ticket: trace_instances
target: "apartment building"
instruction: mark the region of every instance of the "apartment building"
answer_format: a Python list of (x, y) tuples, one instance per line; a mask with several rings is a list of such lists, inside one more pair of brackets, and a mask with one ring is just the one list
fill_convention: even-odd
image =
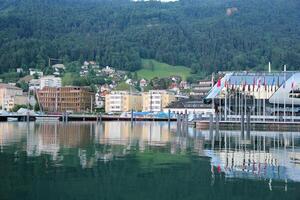
[(143, 111), (154, 112), (159, 112), (161, 111), (172, 102), (175, 101), (175, 97), (174, 93), (166, 91), (167, 90), (150, 90), (149, 92), (145, 92), (142, 94), (143, 104)]
[(201, 99), (205, 97), (212, 88), (213, 87), (212, 82), (211, 80), (201, 80), (197, 83), (199, 84), (192, 84), (191, 86), (191, 90), (192, 90), (190, 94), (192, 97), (197, 98), (197, 97)]
[(62, 85), (62, 81), (60, 77), (50, 76), (43, 76), (45, 77), (41, 77), (40, 80), (40, 89), (43, 89), (45, 87), (61, 87)]
[(20, 88), (7, 84), (0, 84), (0, 101), (2, 109), (3, 110), (5, 110), (10, 111), (15, 105), (19, 104), (19, 105), (23, 104), (27, 104), (27, 97), (23, 95), (23, 90)]
[(43, 89), (45, 87), (61, 87), (62, 85), (62, 81), (60, 77), (50, 76), (44, 76), (39, 79), (34, 79), (30, 80), (29, 85), (29, 89), (32, 90)]
[(135, 111), (141, 111), (142, 109), (142, 98), (141, 94), (135, 93), (131, 93), (127, 91), (112, 91), (111, 93), (105, 96), (105, 111), (108, 112), (128, 112), (132, 110), (132, 109)]
[(65, 111), (79, 112), (90, 111), (94, 104), (95, 94), (91, 91), (89, 87), (84, 87), (68, 86), (66, 87), (62, 87), (58, 88), (52, 87), (45, 87), (41, 90), (37, 91), (37, 98), (42, 111), (51, 112), (67, 112)]

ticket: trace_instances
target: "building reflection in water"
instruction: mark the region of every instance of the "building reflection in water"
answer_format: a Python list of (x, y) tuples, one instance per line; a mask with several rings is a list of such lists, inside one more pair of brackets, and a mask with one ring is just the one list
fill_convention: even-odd
[(103, 123), (75, 122), (64, 123), (58, 122), (56, 123), (0, 123), (0, 137), (1, 153), (9, 149), (9, 146), (18, 145), (18, 149), (15, 153), (22, 151), (26, 151), (28, 156), (50, 155), (53, 163), (67, 162), (66, 159), (69, 155), (77, 157), (82, 167), (85, 168), (93, 167), (99, 161), (107, 162), (116, 159), (120, 159), (133, 152), (143, 152), (149, 149), (154, 149), (159, 148), (171, 154), (180, 154), (184, 155), (192, 153), (193, 155), (211, 157), (212, 173), (224, 173), (226, 178), (258, 178), (272, 180), (287, 180), (300, 181), (300, 133), (277, 132), (258, 132), (254, 131), (249, 134), (241, 135), (240, 131), (221, 131), (217, 132), (201, 131), (192, 128), (182, 127), (178, 128), (176, 123), (154, 122), (135, 122), (132, 126), (130, 122), (107, 122)]
[[(211, 162), (218, 172), (224, 172), (227, 178), (258, 178), (270, 180), (270, 184), (274, 180), (281, 180), (285, 181), (289, 180), (296, 181), (300, 181), (300, 154), (299, 143), (300, 133), (296, 132), (258, 132), (254, 131), (249, 134), (242, 135), (239, 131), (221, 131), (217, 134), (216, 132), (210, 133), (207, 131), (203, 131), (202, 134), (207, 142), (207, 146), (205, 152), (207, 156), (211, 157)], [(213, 169), (211, 173), (215, 173)]]
[(161, 148), (165, 148), (173, 154), (179, 153), (183, 153), (192, 146), (199, 155), (203, 155), (203, 138), (197, 138), (193, 129), (189, 128), (187, 135), (187, 130), (178, 130), (175, 123), (168, 124), (163, 122), (135, 122), (132, 126), (130, 122), (108, 122), (104, 123), (74, 122), (67, 123), (55, 122), (50, 123), (4, 123), (0, 124), (0, 133), (1, 149), (12, 144), (17, 144), (27, 152), (27, 156), (39, 156), (43, 154), (50, 155), (53, 161), (62, 162), (67, 155), (74, 152), (69, 149), (77, 150), (77, 154), (83, 167), (91, 167), (98, 160), (105, 161), (109, 161), (115, 158), (123, 157), (129, 154), (131, 150), (142, 152), (146, 149), (152, 147)]

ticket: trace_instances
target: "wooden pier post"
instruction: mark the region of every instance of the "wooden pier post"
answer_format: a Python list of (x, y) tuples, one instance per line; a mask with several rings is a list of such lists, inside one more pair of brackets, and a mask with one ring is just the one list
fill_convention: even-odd
[(210, 139), (212, 139), (213, 133), (213, 115), (211, 112), (209, 115), (209, 133)]
[(30, 120), (30, 118), (29, 111), (27, 111), (27, 117), (26, 115), (27, 124)]
[(215, 118), (216, 123), (215, 127), (216, 135), (217, 139), (219, 136), (219, 122), (221, 114), (218, 113)]
[(247, 139), (250, 139), (250, 135), (251, 123), (251, 119), (250, 112), (247, 112), (247, 119), (246, 117), (247, 125), (247, 130), (246, 135), (247, 133), (246, 137), (247, 135)]
[(131, 109), (131, 124), (133, 124), (133, 109)]

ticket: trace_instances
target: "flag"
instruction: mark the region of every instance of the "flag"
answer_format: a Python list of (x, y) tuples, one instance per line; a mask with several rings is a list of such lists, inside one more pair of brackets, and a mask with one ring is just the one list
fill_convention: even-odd
[(264, 76), (264, 83), (265, 91), (267, 91), (267, 89), (266, 78)]
[(261, 80), (259, 78), (258, 83), (257, 92), (260, 88)]
[(219, 78), (217, 83), (217, 87), (221, 87), (221, 78)]
[(271, 92), (273, 92), (273, 87), (275, 83), (275, 77), (273, 77), (273, 79), (271, 87)]

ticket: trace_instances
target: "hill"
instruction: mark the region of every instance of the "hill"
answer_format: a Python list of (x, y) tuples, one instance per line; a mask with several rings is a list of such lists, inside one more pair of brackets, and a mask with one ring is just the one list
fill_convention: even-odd
[(164, 77), (169, 77), (173, 75), (177, 75), (182, 77), (185, 81), (187, 78), (187, 77), (191, 75), (190, 70), (191, 72), (191, 69), (183, 66), (174, 66), (164, 63), (159, 62), (151, 59), (143, 59), (142, 62), (142, 69), (138, 70), (137, 73), (139, 78), (145, 78), (148, 80), (149, 80), (155, 77), (163, 78)]
[(128, 0), (0, 0), (0, 73), (12, 70), (18, 67), (28, 68), (33, 67), (44, 68), (48, 62), (48, 57), (62, 59), (66, 62), (73, 61), (95, 60), (103, 66), (108, 65), (123, 70), (135, 71), (142, 68), (142, 59), (152, 59), (173, 65), (190, 67), (193, 73), (209, 73), (213, 71), (224, 70), (265, 69), (268, 61), (272, 62), (274, 68), (280, 69), (283, 64), (287, 64), (289, 69), (299, 69), (300, 63), (300, 5), (299, 0), (184, 0), (170, 3), (152, 2), (133, 2)]

